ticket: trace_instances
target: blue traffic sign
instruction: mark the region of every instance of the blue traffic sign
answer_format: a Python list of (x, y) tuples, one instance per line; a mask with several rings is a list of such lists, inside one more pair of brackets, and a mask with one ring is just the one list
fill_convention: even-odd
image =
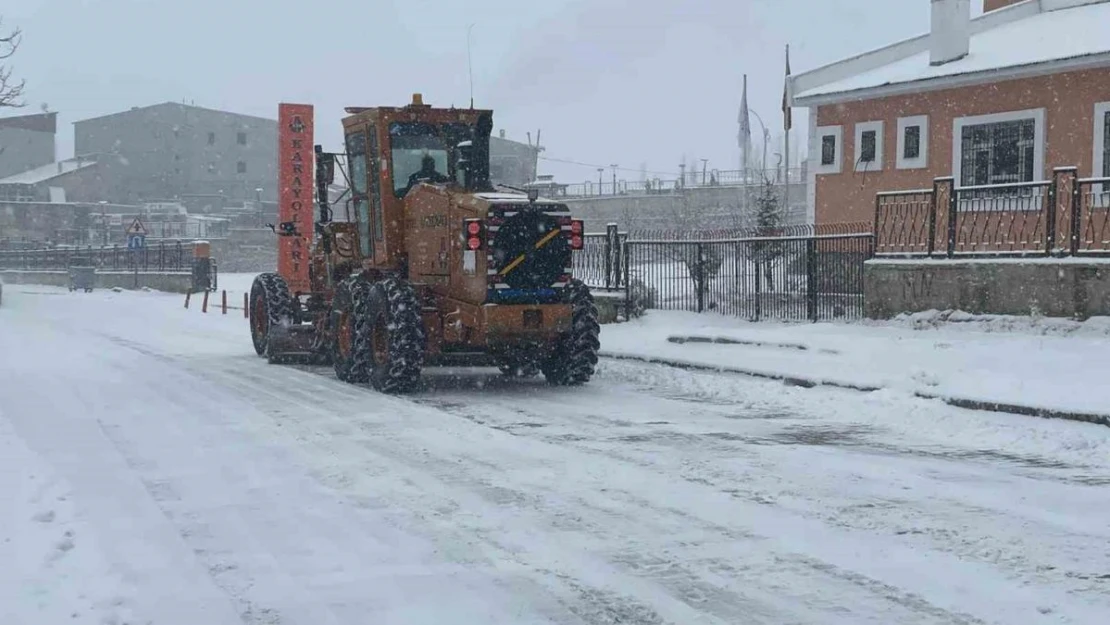
[(127, 247), (130, 250), (140, 250), (145, 248), (145, 235), (139, 234), (133, 234), (128, 236)]

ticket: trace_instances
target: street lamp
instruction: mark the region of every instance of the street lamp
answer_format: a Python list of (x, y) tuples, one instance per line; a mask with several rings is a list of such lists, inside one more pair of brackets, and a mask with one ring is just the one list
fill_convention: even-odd
[(756, 118), (759, 122), (763, 131), (764, 140), (763, 151), (763, 156), (761, 164), (761, 177), (766, 170), (767, 149), (770, 138), (770, 134), (765, 125), (762, 119), (754, 109), (750, 111)]
[(103, 238), (102, 245), (107, 248), (108, 242), (108, 225), (106, 217), (106, 208), (107, 202), (102, 200), (98, 202), (101, 209), (101, 214), (102, 234)]
[(258, 222), (258, 227), (262, 227), (264, 219), (263, 218), (263, 208), (261, 195), (264, 190), (260, 187), (255, 189), (257, 209), (256, 210), (256, 215)]

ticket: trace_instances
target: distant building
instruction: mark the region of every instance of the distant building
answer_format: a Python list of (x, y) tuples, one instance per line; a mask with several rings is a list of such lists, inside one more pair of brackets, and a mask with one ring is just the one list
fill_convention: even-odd
[(498, 135), (490, 138), (490, 178), (492, 182), (519, 187), (534, 181), (536, 177), (538, 157), (543, 148), (532, 145), (506, 139), (504, 129)]
[(818, 223), (871, 221), (878, 191), (931, 188), (935, 177), (953, 176), (958, 187), (1048, 180), (1054, 167), (1078, 166), (1080, 176), (1110, 176), (1110, 40), (1105, 33), (1110, 17), (1110, 2), (1103, 0), (985, 0), (985, 14), (971, 20), (969, 0), (932, 0), (932, 31), (926, 34), (792, 77), (791, 87), (793, 105), (810, 108), (810, 174), (809, 219)]
[(65, 161), (54, 162), (9, 176), (0, 178), (0, 201), (54, 202), (59, 203), (78, 201), (97, 201), (104, 196), (103, 186), (97, 161), (90, 159), (70, 159)]
[(0, 179), (53, 163), (55, 159), (56, 113), (37, 114), (0, 118)]
[(154, 200), (179, 200), (189, 205), (191, 198), (200, 198), (203, 205), (222, 204), (224, 200), (276, 200), (277, 120), (208, 109), (179, 103), (169, 102), (75, 122), (75, 155), (94, 158), (101, 163), (111, 163), (110, 171), (102, 171), (105, 201), (131, 204)]

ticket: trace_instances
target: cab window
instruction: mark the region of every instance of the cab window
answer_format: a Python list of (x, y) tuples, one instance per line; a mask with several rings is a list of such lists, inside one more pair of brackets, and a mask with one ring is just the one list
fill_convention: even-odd
[(372, 253), (370, 230), (369, 198), (367, 194), (368, 172), (367, 147), (367, 140), (365, 132), (358, 132), (348, 135), (346, 142), (352, 189), (352, 201), (354, 205), (356, 217), (360, 229), (359, 238), (361, 255), (368, 258)]

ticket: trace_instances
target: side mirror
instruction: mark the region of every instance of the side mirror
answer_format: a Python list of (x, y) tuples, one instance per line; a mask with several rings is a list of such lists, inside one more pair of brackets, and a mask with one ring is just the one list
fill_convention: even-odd
[(335, 155), (323, 152), (321, 144), (314, 147), (317, 168), (316, 172), (317, 184), (323, 183), (325, 185), (330, 185), (334, 183), (335, 175)]
[(470, 188), (471, 170), (470, 166), (472, 161), (473, 143), (469, 140), (460, 142), (456, 146), (457, 157), (456, 160), (456, 171), (463, 173), (464, 186)]

